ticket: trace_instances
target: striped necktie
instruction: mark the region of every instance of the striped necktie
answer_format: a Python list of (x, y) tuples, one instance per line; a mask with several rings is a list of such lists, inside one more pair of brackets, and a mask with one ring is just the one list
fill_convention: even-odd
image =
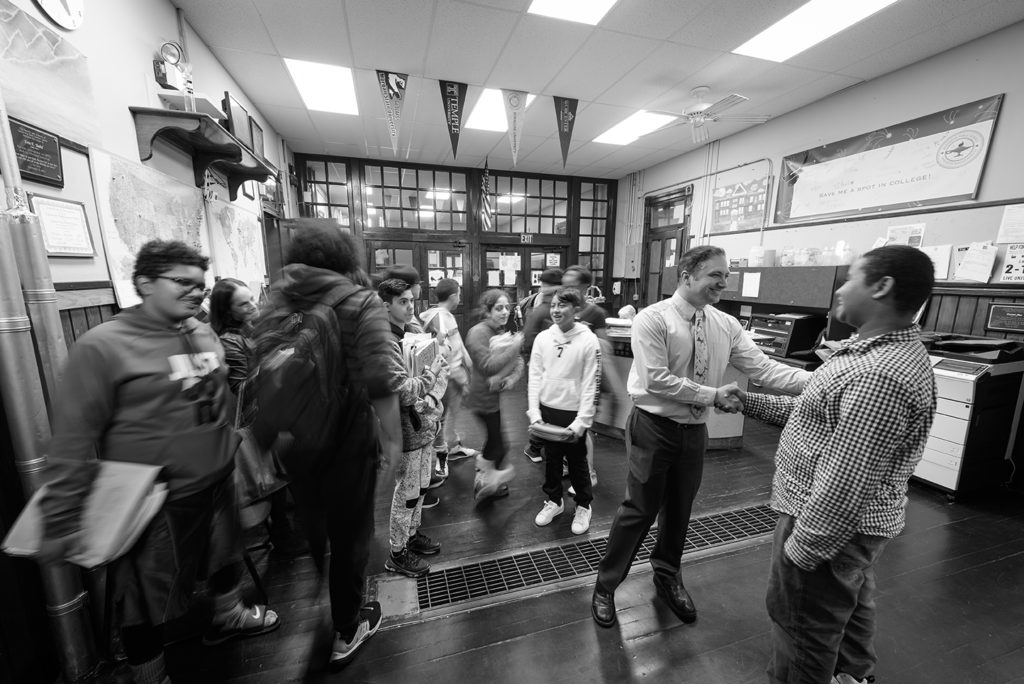
[[(705, 314), (703, 310), (697, 310), (694, 316), (692, 331), (694, 342), (693, 365), (693, 382), (703, 385), (707, 377), (709, 358), (706, 334), (704, 323)], [(703, 416), (706, 407), (692, 403), (691, 408), (692, 415), (696, 418)]]

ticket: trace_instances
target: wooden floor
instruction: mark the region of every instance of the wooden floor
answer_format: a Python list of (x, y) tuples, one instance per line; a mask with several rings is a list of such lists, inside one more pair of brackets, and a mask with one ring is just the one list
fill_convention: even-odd
[[(307, 665), (322, 662), (325, 600), (317, 597), (317, 579), (309, 558), (278, 560), (272, 556), (259, 558), (273, 607), (282, 614), (283, 626), (272, 634), (205, 649), (194, 638), (168, 647), (169, 669), (176, 682), (202, 683), (359, 682), (667, 682), (722, 683), (762, 682), (768, 657), (768, 627), (764, 602), (771, 538), (760, 539), (684, 558), (683, 577), (701, 613), (697, 623), (683, 626), (654, 595), (649, 565), (636, 566), (616, 595), (619, 625), (602, 630), (591, 621), (589, 604), (594, 575), (515, 595), (435, 609), (423, 615), (386, 616), (384, 625), (345, 670), (329, 674)], [(1019, 495), (1000, 494), (983, 501), (950, 504), (944, 494), (913, 484), (906, 531), (890, 544), (879, 565), (878, 683), (968, 682), (982, 684), (1024, 681), (1024, 503)], [(450, 480), (438, 491), (442, 505), (424, 513), (423, 531), (444, 544), (434, 567), (449, 567), (477, 558), (570, 540), (571, 506), (547, 528), (538, 528), (531, 522), (542, 504), (542, 467), (521, 455), (526, 428), (522, 396), (505, 396), (505, 411), (516, 474), (509, 497), (474, 509), (471, 497), (473, 462), (452, 463)], [(695, 516), (767, 502), (777, 430), (748, 420), (742, 450), (709, 452)], [(591, 536), (606, 536), (624, 487), (625, 459), (622, 442), (596, 438), (597, 478)], [(377, 496), (375, 546), (368, 569), (370, 589), (386, 585), (414, 592), (415, 582), (383, 574), (390, 487), (382, 481)], [(481, 429), (467, 415), (464, 427), (471, 445), (479, 446)]]

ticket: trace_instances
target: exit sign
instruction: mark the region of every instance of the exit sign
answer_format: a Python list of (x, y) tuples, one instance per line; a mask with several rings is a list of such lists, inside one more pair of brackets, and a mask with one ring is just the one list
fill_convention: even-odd
[(520, 236), (521, 240), (521, 244), (532, 244), (534, 239), (534, 234), (523, 234)]

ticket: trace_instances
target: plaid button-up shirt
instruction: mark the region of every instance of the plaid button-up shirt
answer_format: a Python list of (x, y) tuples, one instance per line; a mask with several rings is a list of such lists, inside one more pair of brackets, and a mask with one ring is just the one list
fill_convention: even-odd
[(934, 374), (917, 325), (867, 339), (851, 339), (814, 373), (800, 397), (789, 397), (748, 394), (744, 413), (784, 427), (777, 452), (770, 506), (777, 511), (798, 518), (785, 547), (786, 556), (801, 568), (810, 571), (839, 552), (855, 533), (893, 538), (904, 528), (907, 482), (923, 453), (936, 407)]

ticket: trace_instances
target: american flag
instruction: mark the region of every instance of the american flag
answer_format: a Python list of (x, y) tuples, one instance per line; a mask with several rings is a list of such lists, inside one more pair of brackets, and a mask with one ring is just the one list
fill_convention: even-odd
[(485, 167), (482, 178), (481, 223), (484, 231), (491, 231), (493, 228), (493, 211), (491, 205), (490, 182), (490, 176), (488, 162), (485, 157)]

